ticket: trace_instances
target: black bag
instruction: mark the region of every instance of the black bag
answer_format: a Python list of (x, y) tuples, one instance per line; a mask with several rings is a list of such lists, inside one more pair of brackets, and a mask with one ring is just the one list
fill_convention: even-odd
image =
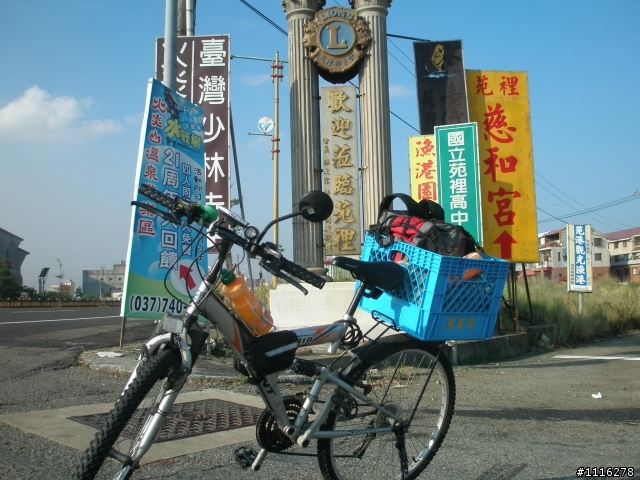
[[(378, 222), (370, 226), (369, 233), (373, 234), (380, 247), (399, 240), (444, 256), (463, 256), (476, 250), (477, 244), (470, 233), (460, 226), (444, 223), (444, 211), (439, 204), (431, 200), (422, 200), (418, 202), (406, 194), (392, 194), (385, 197), (380, 204)], [(400, 199), (408, 210), (390, 210), (391, 205), (396, 198)]]
[(254, 372), (261, 377), (287, 369), (293, 363), (298, 345), (298, 336), (292, 331), (285, 330), (268, 333), (252, 340), (250, 348), (246, 355)]

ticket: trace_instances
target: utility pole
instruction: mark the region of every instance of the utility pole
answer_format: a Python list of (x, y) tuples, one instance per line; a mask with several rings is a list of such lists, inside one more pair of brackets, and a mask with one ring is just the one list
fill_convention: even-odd
[[(279, 181), (279, 121), (279, 84), (283, 77), (282, 70), (284, 68), (283, 64), (288, 62), (285, 60), (280, 62), (278, 50), (275, 52), (275, 59), (260, 58), (258, 57), (238, 56), (234, 55), (233, 58), (271, 62), (272, 71), (271, 75), (274, 86), (274, 117), (273, 121), (272, 146), (271, 152), (274, 165), (274, 202), (273, 200), (274, 219), (279, 217), (279, 189), (278, 185)], [(233, 125), (233, 121), (231, 121), (231, 134), (232, 144), (238, 187), (238, 191), (240, 198), (241, 215), (244, 219), (244, 211), (237, 158)], [(277, 248), (279, 247), (278, 228), (278, 224), (273, 224), (274, 242)], [(249, 135), (267, 135), (266, 130), (259, 134), (249, 132)], [(277, 285), (277, 276), (272, 279), (274, 289)], [(248, 259), (249, 272), (251, 272), (250, 262)], [(251, 286), (253, 290), (253, 282)]]
[(176, 46), (177, 42), (177, 0), (166, 0), (165, 20), (164, 53), (164, 67), (163, 84), (171, 90), (176, 90), (177, 50)]
[[(279, 52), (276, 51), (274, 63), (271, 64), (272, 72), (271, 76), (274, 84), (274, 126), (273, 135), (271, 140), (273, 143), (272, 150), (274, 169), (274, 219), (279, 217), (279, 190), (278, 186), (279, 180), (279, 104), (279, 85), (283, 77), (282, 71), (283, 67), (279, 60)], [(278, 223), (273, 226), (274, 230), (274, 243), (279, 249)], [(277, 277), (273, 276), (273, 288), (277, 288)]]

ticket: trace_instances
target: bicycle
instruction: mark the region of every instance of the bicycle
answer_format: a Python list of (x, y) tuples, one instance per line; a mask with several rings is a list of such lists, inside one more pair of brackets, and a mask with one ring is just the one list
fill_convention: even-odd
[[(154, 335), (142, 348), (138, 364), (104, 423), (83, 455), (73, 478), (82, 479), (97, 478), (126, 479), (130, 477), (153, 442), (208, 339), (208, 334), (197, 322), (199, 315), (209, 320), (234, 351), (235, 365), (257, 388), (266, 406), (256, 425), (256, 437), (261, 449), (257, 454), (252, 448), (240, 448), (235, 453), (236, 459), (243, 467), (258, 471), (269, 453), (288, 453), (293, 446), (305, 451), (316, 440), (319, 469), (327, 479), (374, 478), (414, 479), (419, 476), (434, 457), (449, 428), (455, 401), (455, 383), (452, 367), (443, 351), (444, 343), (419, 341), (380, 321), (364, 334), (353, 316), (361, 299), (392, 290), (404, 281), (406, 269), (393, 262), (367, 262), (337, 256), (332, 264), (350, 272), (359, 282), (352, 300), (343, 318), (331, 324), (291, 330), (275, 331), (256, 337), (215, 292), (224, 261), (235, 244), (253, 258), (258, 257), (263, 269), (295, 286), (304, 293), (309, 293), (294, 277), (317, 288), (323, 288), (325, 279), (283, 257), (274, 244), (261, 241), (268, 229), (277, 222), (300, 215), (308, 221), (321, 222), (332, 213), (331, 198), (319, 191), (309, 192), (300, 200), (298, 212), (272, 220), (262, 232), (224, 207), (204, 206), (168, 196), (144, 184), (138, 191), (167, 210), (136, 202), (131, 203), (152, 210), (164, 219), (174, 222), (200, 223), (207, 236), (219, 236), (217, 259), (204, 278), (182, 317), (166, 314), (158, 324)], [(307, 396), (282, 395), (277, 383), (278, 373), (288, 368), (300, 375), (310, 376), (314, 380)], [(329, 352), (349, 355), (348, 361), (325, 366), (296, 357), (297, 347), (329, 344)], [(322, 399), (329, 384), (336, 386)]]

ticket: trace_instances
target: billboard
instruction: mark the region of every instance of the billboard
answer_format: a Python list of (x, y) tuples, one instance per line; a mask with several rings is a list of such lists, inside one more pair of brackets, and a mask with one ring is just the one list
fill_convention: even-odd
[(479, 178), (477, 126), (474, 122), (465, 124), (435, 127), (436, 149), (436, 156), (438, 160), (437, 179), (439, 202), (445, 212), (445, 222), (461, 226), (470, 233), (479, 244), (483, 245), (482, 215)]
[(482, 218), (484, 237), (483, 247), (488, 254), (514, 262), (538, 262), (537, 230), (534, 177), (527, 72), (468, 70), (466, 74), (470, 121), (478, 123), (479, 158), (480, 162), (480, 179), (483, 210)]
[[(230, 39), (229, 35), (209, 35), (203, 36), (177, 37), (177, 93), (190, 101), (201, 106), (203, 110), (205, 155), (206, 165), (206, 204), (229, 207), (230, 194), (229, 127), (229, 89)], [(164, 38), (156, 38), (156, 79), (163, 81)]]
[(435, 144), (435, 135), (423, 135), (409, 137), (409, 149), (410, 181), (411, 197), (419, 201), (423, 199), (427, 199), (439, 202), (437, 186), (437, 162)]
[(433, 134), (435, 126), (456, 124), (469, 122), (466, 95), (465, 76), (461, 40), (452, 41), (436, 41), (414, 42), (414, 47), (420, 132), (423, 135)]
[(324, 223), (324, 246), (326, 255), (359, 255), (361, 251), (362, 232), (360, 214), (360, 183), (358, 163), (358, 149), (356, 107), (356, 86), (337, 86), (335, 87), (322, 87), (322, 142), (323, 190), (333, 199), (334, 207), (333, 213)]
[[(126, 267), (121, 316), (137, 318), (161, 318), (164, 313), (180, 314), (192, 295), (197, 291), (198, 280), (207, 268), (204, 237), (186, 226), (176, 225), (161, 218), (150, 209), (134, 207), (133, 211)], [(145, 112), (140, 141), (134, 197), (136, 201), (155, 206), (152, 201), (138, 193), (139, 184), (145, 183), (170, 196), (205, 204), (204, 179), (204, 138), (201, 108), (185, 99), (156, 80), (149, 80)]]
[(586, 292), (592, 292), (592, 263), (591, 259), (592, 255), (591, 226), (587, 224), (581, 225), (567, 224), (566, 228), (567, 240), (567, 291)]

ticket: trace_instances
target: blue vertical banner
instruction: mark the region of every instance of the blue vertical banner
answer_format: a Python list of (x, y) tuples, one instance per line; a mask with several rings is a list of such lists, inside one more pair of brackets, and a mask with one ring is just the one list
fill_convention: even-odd
[[(207, 268), (206, 243), (202, 234), (186, 225), (177, 225), (163, 219), (150, 209), (133, 207), (121, 316), (132, 318), (160, 318), (165, 313), (181, 313), (197, 289), (201, 277)], [(204, 205), (206, 200), (204, 185), (205, 177), (203, 125), (203, 111), (201, 107), (187, 100), (158, 81), (151, 79), (148, 86), (145, 112), (141, 135), (134, 195), (134, 200), (158, 207), (154, 202), (138, 193), (139, 184), (144, 183), (171, 197), (178, 197)]]
[(581, 225), (567, 224), (567, 291), (586, 292), (592, 292), (592, 263), (591, 258), (592, 254), (591, 241), (591, 225)]

